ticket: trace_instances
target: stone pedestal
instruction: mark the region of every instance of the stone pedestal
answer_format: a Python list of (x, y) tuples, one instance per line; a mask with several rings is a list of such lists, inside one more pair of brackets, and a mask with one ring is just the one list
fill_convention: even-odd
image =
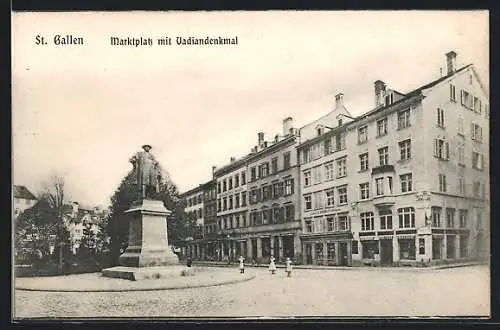
[(170, 212), (164, 206), (162, 201), (144, 199), (133, 203), (130, 209), (125, 212), (129, 219), (129, 244), (126, 250), (119, 258), (119, 264), (123, 267), (115, 267), (102, 270), (103, 276), (128, 278), (135, 277), (130, 275), (124, 277), (122, 273), (134, 273), (139, 271), (144, 272), (143, 268), (150, 267), (156, 267), (174, 265), (179, 265), (179, 261), (177, 256), (171, 249), (168, 244), (167, 231), (167, 216)]

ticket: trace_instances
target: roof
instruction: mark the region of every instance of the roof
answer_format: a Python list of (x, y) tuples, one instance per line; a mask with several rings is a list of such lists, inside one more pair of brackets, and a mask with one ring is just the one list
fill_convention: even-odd
[(22, 185), (14, 185), (14, 197), (17, 198), (31, 200), (37, 200), (33, 193), (30, 192), (28, 188)]

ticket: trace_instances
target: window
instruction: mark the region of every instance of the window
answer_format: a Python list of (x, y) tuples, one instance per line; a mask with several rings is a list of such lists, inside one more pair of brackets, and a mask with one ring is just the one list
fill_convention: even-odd
[(414, 228), (415, 226), (415, 212), (413, 207), (407, 207), (405, 208), (399, 208), (398, 210), (399, 224), (399, 228)]
[(218, 182), (217, 185), (217, 192), (220, 193), (221, 193), (221, 182)]
[(237, 194), (234, 196), (235, 200), (234, 205), (235, 203), (235, 208), (241, 207), (240, 206), (240, 196), (241, 195)]
[(369, 191), (370, 193), (370, 190), (369, 183), (364, 183), (360, 184), (360, 198), (363, 200), (368, 199), (370, 196)]
[(277, 207), (273, 208), (273, 223), (277, 223), (282, 222), (282, 217), (281, 208)]
[(258, 202), (257, 189), (252, 189), (250, 192), (250, 204), (254, 204)]
[(378, 148), (379, 158), (379, 162), (380, 166), (388, 165), (389, 163), (389, 156), (388, 147), (384, 147), (379, 149)]
[(368, 138), (368, 128), (367, 126), (363, 126), (358, 129), (358, 143), (361, 144), (367, 142)]
[(284, 169), (286, 169), (290, 168), (291, 164), (291, 157), (290, 159), (291, 154), (290, 152), (286, 152), (286, 154), (285, 152), (283, 156), (284, 158)]
[(474, 198), (480, 198), (481, 182), (479, 181), (474, 181), (473, 186), (474, 192), (473, 190), (474, 196)]
[(448, 142), (443, 139), (435, 139), (434, 142), (434, 156), (442, 160), (449, 160), (449, 142)]
[(462, 209), (460, 210), (459, 211), (459, 224), (460, 228), (467, 228), (468, 224), (468, 210)]
[(308, 163), (311, 159), (311, 154), (310, 149), (311, 148), (307, 147), (303, 149), (302, 154), (302, 163)]
[(245, 207), (247, 203), (246, 192), (242, 192), (241, 195), (241, 206), (244, 207)]
[(334, 177), (334, 173), (333, 162), (331, 162), (326, 164), (325, 165), (325, 181), (332, 180)]
[(342, 124), (342, 118), (339, 118), (338, 121), (338, 126), (341, 126)]
[(329, 137), (327, 137), (324, 141), (324, 151), (325, 155), (332, 153), (332, 139)]
[(471, 94), (464, 90), (461, 90), (461, 104), (465, 107), (471, 110), (473, 110), (473, 98)]
[(267, 209), (262, 211), (262, 224), (269, 224), (271, 222), (272, 212), (270, 209)]
[(223, 192), (227, 191), (227, 181), (225, 180), (223, 180)]
[(260, 169), (260, 173), (259, 177), (265, 177), (269, 175), (269, 163), (265, 163), (261, 165), (259, 169)]
[(262, 188), (262, 201), (266, 201), (270, 199), (271, 197), (271, 187), (266, 185), (265, 184)]
[(321, 158), (323, 155), (323, 144), (321, 143), (317, 143), (312, 146), (311, 147), (311, 159), (314, 160)]
[(239, 176), (238, 174), (234, 176), (234, 186), (235, 188), (239, 186)]
[(221, 204), (222, 206), (221, 201), (219, 198), (217, 201), (217, 211), (220, 212), (221, 210)]
[(304, 200), (305, 210), (311, 210), (312, 208), (312, 196), (309, 194), (304, 196)]
[(398, 129), (400, 130), (405, 128), (410, 127), (410, 109), (408, 109), (398, 112)]
[(441, 208), (439, 207), (431, 207), (432, 221), (432, 227), (437, 227), (437, 228), (441, 227), (441, 223), (440, 219), (441, 213)]
[(376, 180), (375, 178), (376, 190), (376, 195), (379, 196), (383, 195), (384, 193), (384, 178), (377, 178)]
[(227, 199), (225, 196), (223, 199), (223, 210), (226, 211), (227, 209)]
[(342, 158), (337, 160), (337, 176), (338, 178), (343, 177), (347, 175), (346, 166), (346, 157)]
[(273, 184), (273, 198), (278, 198), (283, 195), (283, 182), (278, 182)]
[(294, 213), (294, 204), (285, 206), (285, 221), (293, 221), (294, 219), (295, 214)]
[(229, 178), (228, 181), (228, 187), (229, 185), (228, 190), (231, 190), (233, 187), (233, 182), (232, 178)]
[(368, 160), (368, 153), (364, 153), (360, 155), (359, 154), (360, 164), (360, 171), (364, 171), (368, 170), (369, 165)]
[(458, 134), (463, 135), (464, 135), (464, 120), (462, 116), (460, 114), (458, 117)]
[(399, 142), (400, 152), (400, 159), (403, 160), (407, 160), (411, 158), (411, 139), (408, 139), (401, 142)]
[(347, 215), (339, 215), (338, 218), (338, 230), (342, 231), (346, 231), (350, 229), (350, 227), (349, 220)]
[(229, 206), (228, 208), (229, 210), (233, 209), (233, 196), (229, 196), (228, 198), (229, 202)]
[(305, 222), (306, 232), (313, 232), (312, 221), (310, 220), (306, 220)]
[(322, 173), (321, 166), (317, 166), (312, 169), (313, 175), (313, 182), (314, 184), (318, 184), (321, 183), (322, 180), (321, 175)]
[(334, 206), (334, 190), (333, 188), (325, 191), (327, 206), (329, 207)]
[(253, 167), (250, 169), (251, 177), (251, 181), (255, 181), (256, 179), (256, 169), (257, 168)]
[(483, 155), (480, 154), (480, 153), (473, 151), (472, 154), (472, 166), (474, 169), (481, 170), (483, 169)]
[(456, 90), (454, 85), (452, 84), (450, 84), (450, 100), (454, 102), (456, 102)]
[(482, 110), (482, 107), (481, 100), (480, 100), (476, 97), (474, 97), (473, 106), (475, 112), (479, 114), (481, 114)]
[(459, 189), (459, 194), (464, 196), (466, 195), (466, 191), (465, 178), (463, 177), (459, 177), (458, 182)]
[(363, 231), (374, 230), (374, 219), (373, 212), (366, 212), (360, 214), (361, 222), (361, 230)]
[(342, 150), (346, 148), (345, 139), (345, 134), (343, 131), (342, 133), (336, 134), (335, 139), (336, 145), (336, 149), (334, 150), (338, 151)]
[(415, 240), (414, 238), (412, 239), (399, 239), (400, 259), (403, 260), (415, 260), (416, 258), (416, 251)]
[(464, 166), (465, 164), (465, 145), (461, 143), (458, 143), (458, 147), (457, 145), (458, 151), (458, 164)]
[(490, 114), (489, 113), (489, 108), (487, 104), (484, 105), (484, 110), (485, 118), (488, 119)]
[(285, 180), (285, 196), (286, 196), (290, 195), (294, 193), (294, 180), (292, 179), (289, 179)]
[(444, 110), (445, 109), (439, 108), (437, 108), (437, 125), (438, 127), (445, 128)]
[(448, 208), (447, 207), (446, 212), (447, 228), (454, 228), (455, 226), (454, 215), (455, 217), (455, 209), (453, 208)]
[(443, 174), (439, 174), (439, 191), (441, 192), (445, 192), (447, 191), (446, 182), (446, 176)]
[(380, 227), (381, 230), (385, 230), (392, 229), (392, 211), (389, 209), (383, 209), (379, 211)]
[(276, 157), (272, 159), (271, 164), (272, 169), (272, 173), (274, 173), (278, 172), (278, 161), (277, 157)]
[(481, 142), (482, 140), (482, 127), (479, 126), (479, 125), (472, 123), (471, 126), (471, 139), (477, 142)]
[(304, 171), (304, 186), (306, 187), (311, 185), (311, 173), (310, 171), (306, 171), (305, 173)]
[(407, 173), (409, 174), (400, 175), (401, 188), (401, 192), (408, 192), (412, 191), (412, 173)]
[(358, 241), (354, 240), (352, 242), (352, 254), (359, 254), (358, 243)]
[(324, 201), (323, 196), (324, 198), (324, 193), (321, 191), (317, 191), (319, 192), (314, 192), (313, 197), (314, 205), (314, 209), (320, 209), (324, 208)]
[(327, 224), (327, 231), (335, 231), (335, 221), (334, 217), (328, 217), (326, 218)]
[(344, 187), (339, 187), (337, 188), (338, 200), (338, 204), (345, 204), (348, 202), (347, 199), (347, 186), (342, 186)]
[(388, 131), (387, 126), (388, 128), (388, 125), (387, 118), (384, 118), (377, 121), (377, 137), (380, 137), (386, 135)]
[(247, 173), (243, 172), (241, 174), (241, 183), (242, 185), (246, 184), (246, 174)]

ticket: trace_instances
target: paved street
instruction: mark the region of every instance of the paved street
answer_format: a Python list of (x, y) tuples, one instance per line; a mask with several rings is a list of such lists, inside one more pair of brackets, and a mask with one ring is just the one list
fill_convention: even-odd
[[(222, 286), (190, 289), (137, 292), (96, 292), (72, 293), (15, 291), (15, 317), (178, 317), (201, 316), (205, 317), (220, 316), (369, 316), (463, 316), (467, 315), (486, 316), (490, 313), (489, 292), (490, 288), (489, 269), (486, 265), (467, 267), (419, 271), (394, 269), (310, 270), (302, 269), (294, 271), (293, 277), (287, 278), (281, 269), (273, 276), (265, 269), (246, 269), (257, 277), (247, 282)], [(228, 272), (238, 270), (227, 268)]]

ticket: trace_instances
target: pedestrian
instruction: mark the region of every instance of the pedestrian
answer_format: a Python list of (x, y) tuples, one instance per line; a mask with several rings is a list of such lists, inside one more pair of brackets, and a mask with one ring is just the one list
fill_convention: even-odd
[(285, 271), (286, 269), (287, 277), (291, 277), (292, 265), (292, 263), (289, 257), (287, 257), (286, 260), (285, 264), (286, 266)]
[(275, 259), (271, 254), (270, 260), (269, 269), (273, 275), (274, 275), (276, 271)]
[(241, 255), (238, 260), (239, 260), (239, 265), (240, 273), (243, 274), (244, 272), (244, 259)]

